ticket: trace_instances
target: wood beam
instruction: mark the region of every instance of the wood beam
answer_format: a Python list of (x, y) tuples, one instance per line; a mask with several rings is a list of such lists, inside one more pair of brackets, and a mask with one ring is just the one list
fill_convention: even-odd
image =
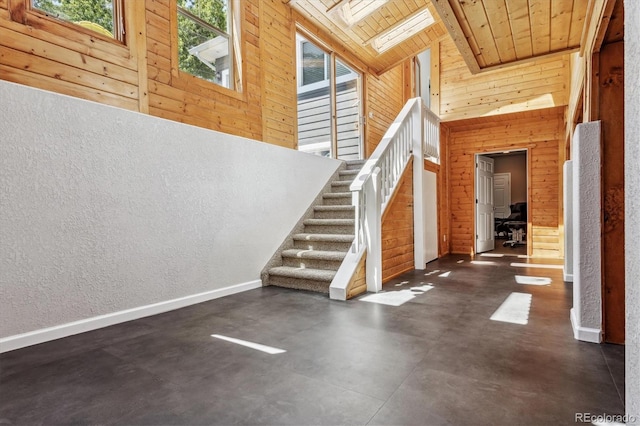
[(479, 64), (464, 33), (448, 0), (431, 0), (434, 6), (441, 19), (447, 28), (458, 49), (463, 57), (468, 67), (472, 74), (477, 74), (481, 70)]
[(589, 0), (581, 38), (580, 49), (580, 56), (584, 56), (587, 53), (593, 53), (599, 51), (607, 31), (608, 25), (617, 0)]

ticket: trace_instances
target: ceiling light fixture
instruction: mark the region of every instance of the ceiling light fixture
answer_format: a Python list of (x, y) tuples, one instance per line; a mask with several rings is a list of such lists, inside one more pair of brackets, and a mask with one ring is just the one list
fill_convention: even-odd
[(399, 24), (382, 33), (378, 37), (373, 40), (372, 45), (379, 54), (387, 50), (432, 25), (436, 21), (428, 9), (425, 9), (406, 19)]

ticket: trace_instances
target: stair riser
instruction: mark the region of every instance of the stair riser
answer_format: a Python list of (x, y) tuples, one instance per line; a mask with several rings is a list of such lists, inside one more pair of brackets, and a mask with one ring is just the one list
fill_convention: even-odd
[(330, 282), (318, 281), (294, 278), (289, 277), (273, 276), (269, 276), (269, 285), (272, 285), (282, 287), (311, 291), (328, 294), (329, 290)]
[(314, 218), (321, 219), (355, 219), (355, 211), (352, 209), (348, 211), (328, 211), (318, 210), (314, 212)]
[(342, 181), (351, 183), (355, 179), (356, 175), (346, 174), (348, 175), (339, 175), (338, 180), (342, 182)]
[(336, 183), (334, 182), (331, 186), (331, 192), (334, 193), (346, 192), (350, 192), (350, 182), (342, 183)]
[(283, 266), (302, 267), (312, 269), (316, 269), (337, 271), (342, 261), (321, 260), (313, 259), (305, 259), (297, 258), (283, 257)]
[(315, 234), (354, 234), (354, 225), (305, 225), (304, 229), (304, 233)]
[(351, 205), (352, 201), (352, 197), (345, 197), (335, 198), (323, 197), (323, 205)]
[(352, 243), (331, 242), (317, 241), (294, 241), (294, 248), (300, 249), (311, 250), (334, 251), (341, 251), (345, 252), (348, 251)]

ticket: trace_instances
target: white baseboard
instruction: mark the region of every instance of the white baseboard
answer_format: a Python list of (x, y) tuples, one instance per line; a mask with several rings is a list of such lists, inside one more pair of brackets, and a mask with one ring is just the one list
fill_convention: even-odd
[(563, 273), (563, 281), (568, 282), (573, 282), (573, 274), (568, 274), (564, 272)]
[(261, 287), (261, 280), (255, 280), (236, 285), (157, 303), (120, 311), (33, 331), (0, 339), (0, 353), (6, 352), (41, 343), (113, 325), (177, 309), (229, 295)]
[(577, 318), (575, 316), (575, 310), (572, 308), (570, 311), (570, 317), (575, 339), (578, 340), (593, 343), (602, 343), (602, 334), (600, 329), (588, 328), (579, 326)]

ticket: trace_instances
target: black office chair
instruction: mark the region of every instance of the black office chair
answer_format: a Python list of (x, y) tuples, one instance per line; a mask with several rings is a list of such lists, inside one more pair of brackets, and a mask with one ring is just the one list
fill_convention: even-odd
[(507, 228), (511, 234), (511, 239), (503, 242), (503, 246), (510, 245), (512, 248), (518, 245), (522, 245), (526, 244), (525, 240), (526, 236), (527, 218), (527, 202), (518, 202), (510, 206), (511, 212), (510, 216), (501, 223), (502, 228)]

